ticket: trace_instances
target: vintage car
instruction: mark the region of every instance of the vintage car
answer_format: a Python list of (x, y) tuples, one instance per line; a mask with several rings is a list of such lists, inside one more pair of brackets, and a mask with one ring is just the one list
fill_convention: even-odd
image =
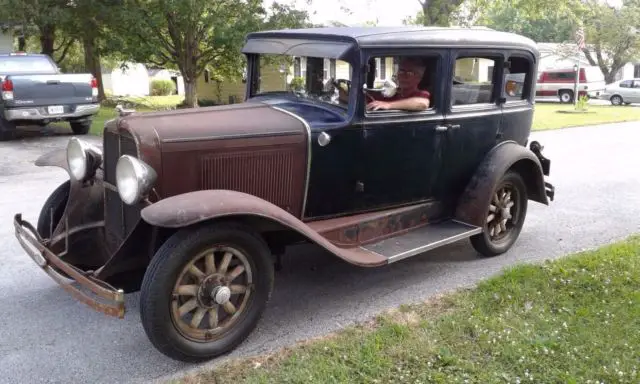
[[(253, 331), (268, 302), (281, 256), (290, 244), (311, 243), (358, 267), (381, 267), (466, 238), (482, 256), (496, 256), (510, 249), (522, 230), (529, 200), (546, 205), (554, 198), (554, 187), (545, 180), (551, 166), (538, 141), (528, 144), (534, 109), (535, 82), (539, 56), (534, 42), (521, 36), (485, 29), (406, 27), (343, 27), (259, 32), (248, 35), (242, 51), (248, 61), (245, 101), (237, 104), (147, 113), (125, 112), (105, 124), (102, 148), (72, 137), (66, 148), (43, 155), (35, 163), (39, 166), (58, 166), (67, 170), (71, 178), (57, 188), (45, 202), (35, 227), (17, 213), (14, 218), (16, 235), (28, 255), (69, 293), (99, 311), (120, 318), (124, 317), (124, 293), (141, 290), (139, 311), (143, 328), (154, 347), (174, 360), (203, 361), (231, 351)], [(412, 99), (416, 106), (396, 109), (384, 100), (399, 100), (418, 89), (428, 92), (428, 99)], [(522, 74), (521, 86), (505, 79)], [(296, 77), (304, 80), (302, 89), (290, 85)], [(383, 102), (370, 109), (372, 98)]]

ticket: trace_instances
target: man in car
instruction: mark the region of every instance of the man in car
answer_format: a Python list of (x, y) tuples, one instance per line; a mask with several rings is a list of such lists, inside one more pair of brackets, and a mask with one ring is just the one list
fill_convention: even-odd
[(367, 105), (367, 109), (372, 110), (379, 110), (396, 109), (412, 111), (420, 111), (428, 109), (430, 105), (430, 95), (427, 91), (418, 89), (418, 86), (421, 81), (425, 71), (425, 66), (418, 58), (406, 57), (400, 60), (397, 76), (398, 82), (398, 88), (395, 95), (389, 98), (385, 98), (382, 94), (377, 92), (366, 96), (372, 100)]
[[(420, 111), (428, 109), (430, 105), (430, 95), (428, 91), (417, 89), (425, 71), (425, 66), (418, 58), (406, 57), (400, 60), (397, 76), (398, 80), (398, 88), (394, 96), (386, 98), (379, 92), (366, 93), (368, 100), (367, 109), (372, 110), (385, 110), (390, 109), (414, 111)], [(348, 96), (345, 90), (339, 88), (339, 99), (344, 103), (348, 102)]]

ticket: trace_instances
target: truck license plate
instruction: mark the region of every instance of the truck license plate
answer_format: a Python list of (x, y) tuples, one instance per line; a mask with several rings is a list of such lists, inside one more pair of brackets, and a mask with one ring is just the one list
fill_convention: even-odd
[(64, 110), (63, 106), (48, 106), (48, 113), (51, 114), (61, 114), (65, 111)]

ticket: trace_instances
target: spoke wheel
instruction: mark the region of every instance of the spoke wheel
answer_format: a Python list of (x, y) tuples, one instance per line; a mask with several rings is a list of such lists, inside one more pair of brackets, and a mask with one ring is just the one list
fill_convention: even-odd
[(172, 320), (181, 334), (185, 337), (198, 342), (206, 342), (219, 337), (235, 325), (245, 309), (253, 287), (252, 268), (246, 255), (236, 248), (218, 246), (208, 249), (195, 256), (193, 260), (184, 267), (174, 286), (172, 305)]
[(162, 245), (149, 264), (142, 283), (140, 302), (141, 320), (145, 331), (151, 342), (159, 351), (176, 360), (191, 362), (204, 361), (231, 351), (252, 332), (266, 307), (273, 287), (274, 269), (270, 251), (263, 239), (249, 227), (233, 223), (214, 223), (179, 230)]
[(526, 187), (522, 178), (518, 173), (509, 171), (505, 174), (495, 188), (488, 206), (486, 213), (483, 233), (471, 237), (472, 244), (477, 251), (485, 256), (494, 256), (506, 252), (513, 244), (517, 240), (522, 228), (526, 214), (528, 201)]

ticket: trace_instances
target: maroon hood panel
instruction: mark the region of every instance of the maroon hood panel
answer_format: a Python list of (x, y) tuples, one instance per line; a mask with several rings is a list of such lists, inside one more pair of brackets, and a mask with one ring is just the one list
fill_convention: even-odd
[(179, 110), (146, 113), (138, 115), (131, 115), (121, 120), (121, 127), (135, 132), (140, 138), (156, 136), (160, 144), (235, 138), (289, 135), (307, 135), (307, 131), (303, 123), (297, 118), (263, 103), (252, 102), (247, 103)]
[(308, 182), (310, 132), (304, 121), (292, 114), (259, 102), (246, 103), (191, 109), (135, 114), (120, 118), (118, 128), (108, 125), (107, 130), (117, 129), (130, 132), (134, 137), (140, 156), (159, 173), (155, 190), (160, 199), (199, 190), (231, 190), (247, 193), (272, 203), (297, 217), (302, 217)]

